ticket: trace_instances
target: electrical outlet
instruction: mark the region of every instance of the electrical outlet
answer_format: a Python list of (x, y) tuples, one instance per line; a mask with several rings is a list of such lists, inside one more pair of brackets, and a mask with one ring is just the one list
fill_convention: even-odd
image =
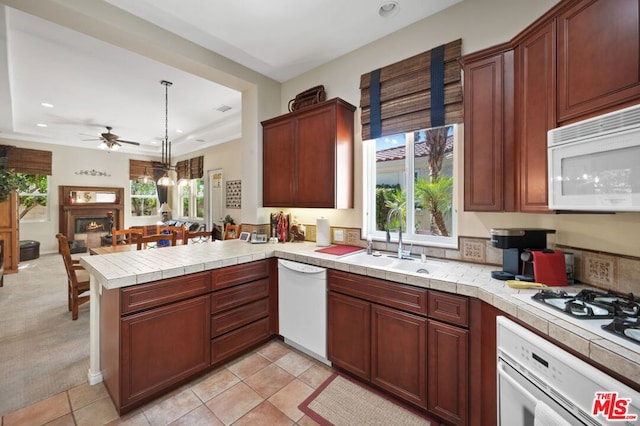
[(344, 230), (340, 229), (337, 229), (333, 231), (333, 238), (334, 242), (344, 242)]

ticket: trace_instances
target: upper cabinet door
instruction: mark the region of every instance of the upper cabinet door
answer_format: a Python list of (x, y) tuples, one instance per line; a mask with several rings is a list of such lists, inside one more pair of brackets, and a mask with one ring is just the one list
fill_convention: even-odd
[(555, 64), (555, 21), (552, 21), (524, 37), (516, 49), (518, 78), (516, 88), (518, 99), (517, 125), (519, 137), (517, 137), (519, 161), (519, 212), (548, 212), (547, 157), (547, 131), (556, 127), (555, 91), (556, 87)]
[(558, 25), (558, 121), (562, 123), (568, 120), (575, 121), (585, 115), (632, 100), (640, 95), (640, 41), (639, 4), (638, 0), (581, 0), (560, 14), (557, 21)]
[(295, 205), (299, 207), (328, 207), (334, 205), (335, 197), (335, 189), (336, 181), (330, 177), (335, 176), (335, 155), (336, 147), (335, 124), (335, 107), (313, 110), (308, 114), (302, 115), (297, 119), (296, 134), (296, 158)]
[[(497, 52), (491, 51), (472, 55), (464, 59), (464, 107), (465, 111), (464, 142), (464, 211), (498, 212), (513, 209), (513, 169), (514, 163), (511, 132), (513, 120), (513, 51)], [(505, 188), (507, 181), (512, 187)]]
[(294, 166), (293, 157), (294, 141), (293, 137), (295, 123), (287, 120), (273, 123), (264, 126), (263, 131), (263, 205), (266, 207), (280, 207), (293, 205), (293, 190)]
[(268, 207), (337, 208), (353, 208), (354, 106), (338, 98), (334, 98), (263, 122), (263, 206)]

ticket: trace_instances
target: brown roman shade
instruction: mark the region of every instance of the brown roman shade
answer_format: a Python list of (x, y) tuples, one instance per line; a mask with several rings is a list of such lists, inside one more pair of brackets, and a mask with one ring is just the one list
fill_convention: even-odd
[[(0, 152), (6, 160), (6, 169), (13, 169), (19, 173), (39, 175), (52, 175), (52, 151), (47, 151), (30, 149), (1, 145)], [(1, 163), (5, 163), (4, 158)]]
[(200, 157), (196, 157), (176, 163), (176, 171), (178, 180), (183, 179), (198, 179), (203, 177), (203, 156), (198, 156)]
[(203, 171), (203, 156), (199, 156), (199, 157), (192, 158), (189, 160), (190, 164), (190, 178), (193, 179), (198, 179), (202, 178), (204, 174)]
[(136, 180), (140, 177), (146, 175), (155, 180), (154, 177), (154, 163), (150, 161), (135, 160), (131, 159), (130, 162), (130, 180)]
[(189, 179), (189, 160), (184, 160), (176, 163), (176, 170), (177, 178), (178, 180), (185, 179)]
[(463, 122), (463, 100), (461, 74), (461, 68), (458, 60), (461, 55), (462, 40), (460, 39), (363, 75), (360, 82), (361, 96), (362, 140), (439, 126)]

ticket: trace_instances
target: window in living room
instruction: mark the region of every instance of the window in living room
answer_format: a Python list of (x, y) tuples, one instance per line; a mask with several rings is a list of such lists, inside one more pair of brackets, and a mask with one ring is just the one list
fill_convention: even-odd
[(136, 180), (130, 180), (131, 198), (131, 216), (153, 216), (158, 215), (158, 198), (156, 184), (154, 181), (150, 180), (148, 182), (144, 182)]
[(403, 240), (407, 242), (421, 242), (444, 247), (457, 247), (457, 236), (456, 213), (453, 207), (454, 183), (454, 150), (457, 126), (450, 125), (442, 127), (428, 129), (382, 137), (365, 142), (364, 220), (367, 234), (382, 240), (386, 238), (387, 220), (389, 215), (393, 242), (397, 241), (397, 231), (400, 224), (398, 214), (388, 214), (393, 209), (399, 211), (402, 218)]
[(49, 176), (38, 174), (19, 174), (26, 187), (19, 191), (19, 215), (21, 222), (41, 222), (49, 220), (49, 210), (48, 206), (49, 194)]
[(178, 186), (179, 202), (179, 210), (178, 214), (180, 218), (196, 220), (200, 220), (204, 219), (205, 211), (205, 206), (204, 191), (205, 181), (201, 178), (195, 179), (184, 179), (180, 181)]

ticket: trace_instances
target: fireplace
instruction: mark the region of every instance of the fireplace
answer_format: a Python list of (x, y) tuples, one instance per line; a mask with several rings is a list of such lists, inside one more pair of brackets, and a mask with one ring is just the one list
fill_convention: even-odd
[(124, 220), (123, 211), (124, 188), (93, 187), (59, 186), (59, 232), (65, 235), (71, 244), (75, 247), (93, 248), (101, 245), (102, 238), (110, 233), (111, 222), (117, 229), (122, 229)]
[(74, 232), (76, 234), (80, 233), (97, 232), (105, 232), (109, 233), (110, 226), (110, 222), (109, 218), (105, 215), (104, 217), (75, 217)]

